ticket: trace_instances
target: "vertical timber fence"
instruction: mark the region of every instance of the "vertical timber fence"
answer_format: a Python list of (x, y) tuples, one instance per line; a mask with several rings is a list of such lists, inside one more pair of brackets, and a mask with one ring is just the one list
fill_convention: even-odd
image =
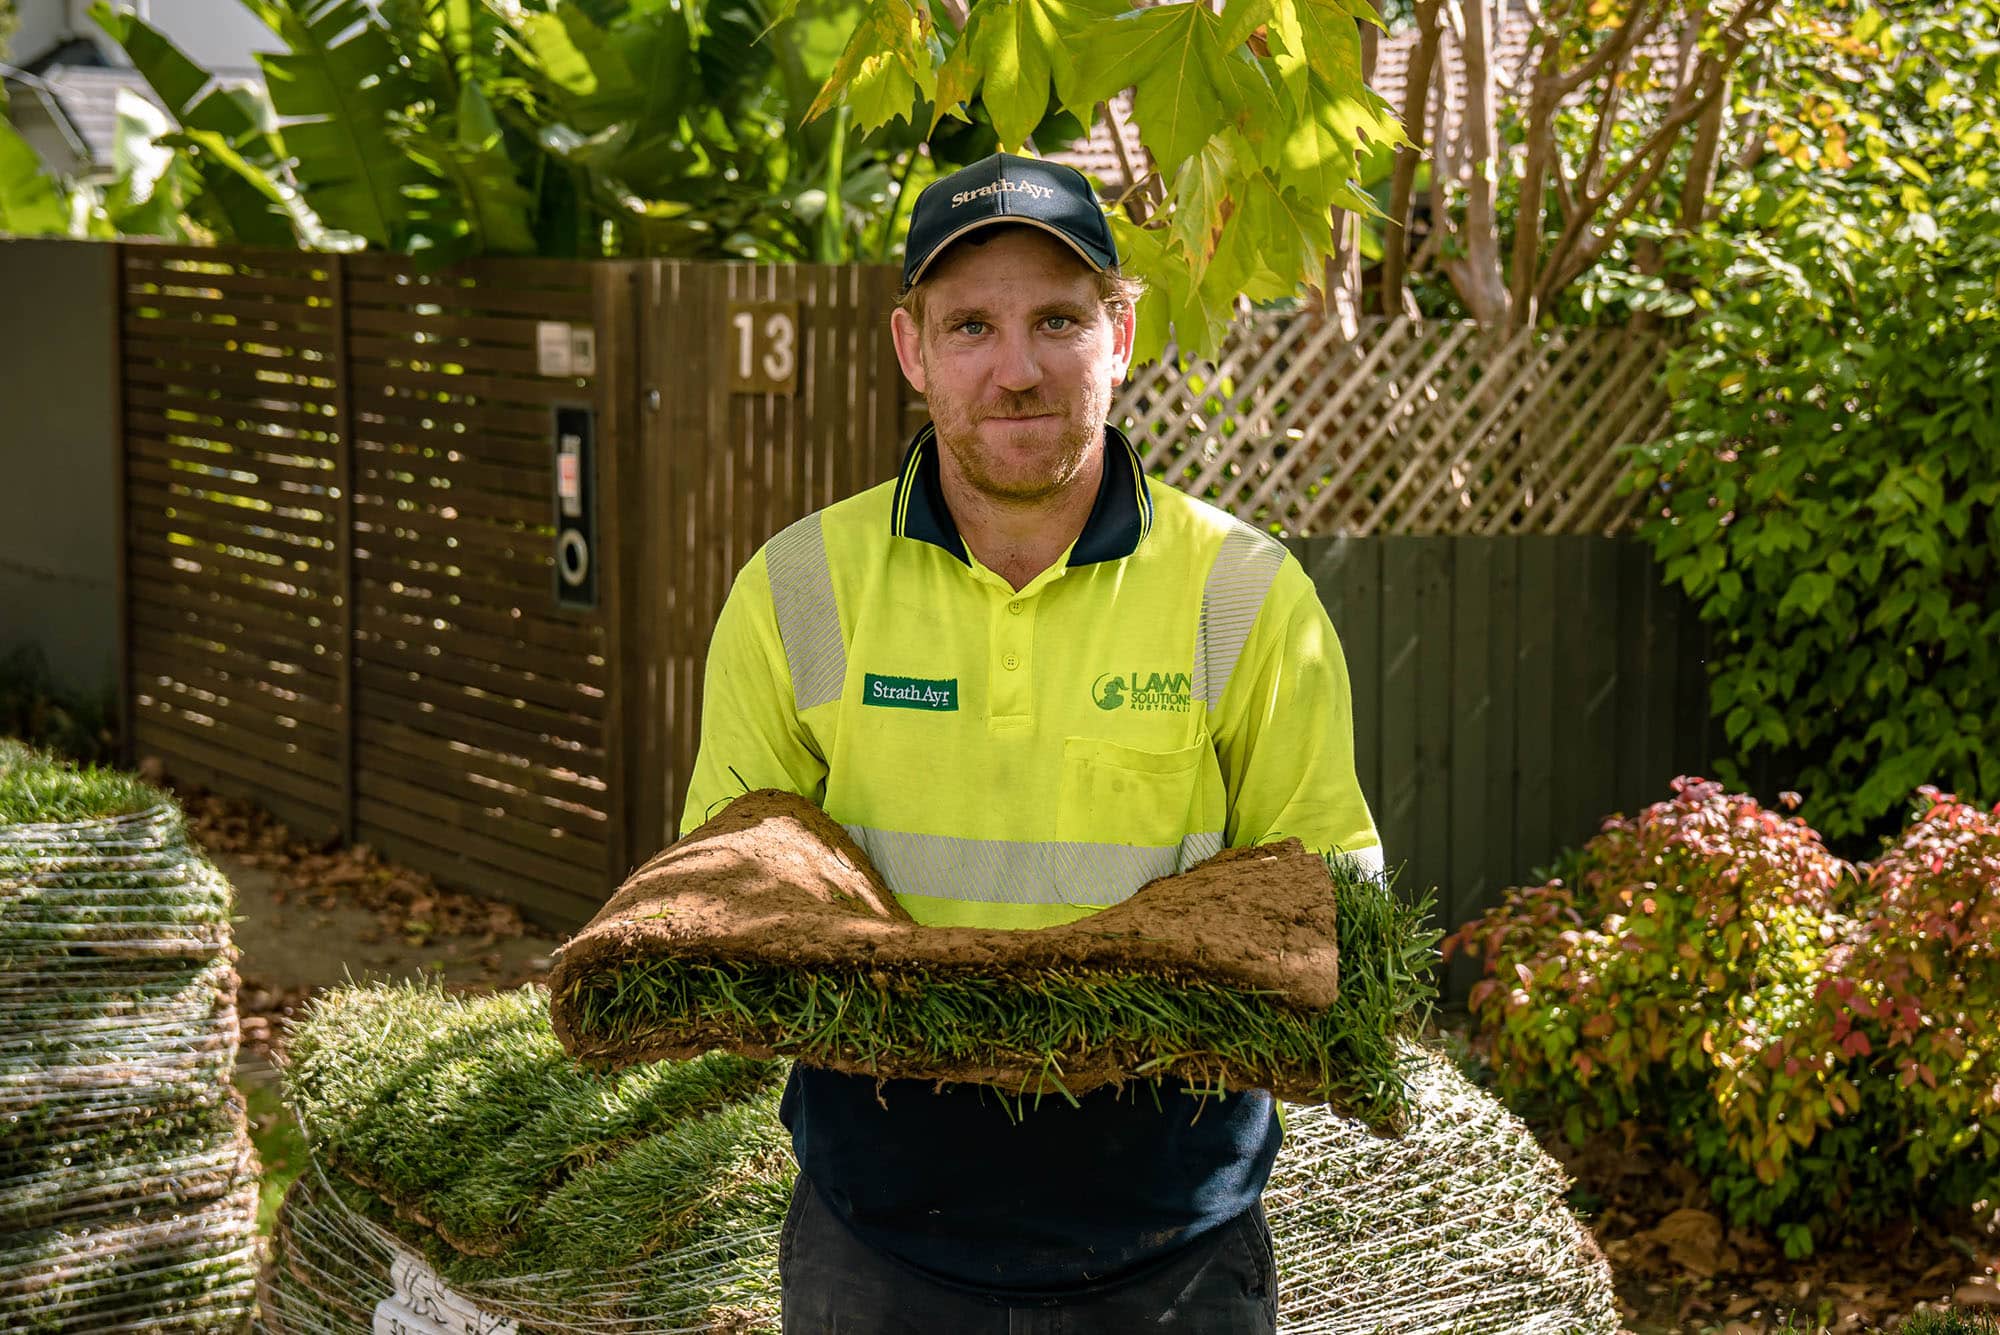
[[(491, 260), (433, 273), (393, 258), (120, 246), (116, 348), (123, 457), (122, 644), (126, 737), (177, 777), (259, 800), (304, 833), (362, 840), (449, 883), (504, 896), (552, 925), (576, 926), (635, 865), (673, 837), (696, 744), (706, 643), (736, 570), (786, 523), (891, 476), (921, 407), (903, 384), (886, 327), (898, 274), (890, 268)], [(1383, 322), (1340, 346), (1321, 321), (1257, 316), (1189, 388), (1148, 369), (1122, 392), (1118, 408), (1158, 474), (1290, 536), (1341, 632), (1354, 682), (1362, 784), (1407, 884), (1441, 887), (1440, 918), (1463, 922), (1610, 812), (1650, 800), (1710, 757), (1699, 628), (1636, 544), (1614, 532), (1633, 503), (1609, 490), (1611, 445), (1658, 426), (1657, 346), (1615, 334), (1511, 340)]]

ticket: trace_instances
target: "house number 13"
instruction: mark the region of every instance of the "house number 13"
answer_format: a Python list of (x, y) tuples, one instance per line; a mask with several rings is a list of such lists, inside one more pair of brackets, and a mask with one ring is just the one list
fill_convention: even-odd
[(731, 302), (728, 307), (729, 333), (730, 386), (731, 392), (758, 393), (792, 393), (797, 388), (798, 310), (796, 302)]

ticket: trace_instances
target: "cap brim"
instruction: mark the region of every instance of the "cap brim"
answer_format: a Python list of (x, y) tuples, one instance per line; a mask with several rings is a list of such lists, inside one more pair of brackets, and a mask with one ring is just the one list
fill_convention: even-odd
[(982, 218), (968, 223), (942, 238), (909, 276), (903, 286), (906, 291), (920, 282), (927, 271), (947, 249), (967, 234), (985, 227), (1004, 225), (1022, 225), (1037, 228), (1059, 239), (1096, 272), (1109, 272), (1111, 267), (1099, 262), (1077, 241), (1065, 231), (1045, 221), (1020, 215), (999, 215)]

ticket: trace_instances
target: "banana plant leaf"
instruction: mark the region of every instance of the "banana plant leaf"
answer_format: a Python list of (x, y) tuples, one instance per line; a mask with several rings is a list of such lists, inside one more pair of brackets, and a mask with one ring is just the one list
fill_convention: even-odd
[[(223, 239), (247, 245), (286, 248), (317, 236), (321, 229), (291, 190), (274, 110), (261, 88), (215, 86), (211, 75), (154, 28), (132, 14), (115, 11), (101, 0), (90, 9), (93, 19), (118, 42), (177, 123), (182, 133), (161, 138), (168, 148), (178, 148), (198, 178), (201, 189), (188, 191), (188, 208)], [(114, 219), (124, 229), (164, 236), (164, 202), (131, 217), (131, 229), (115, 208)]]
[(244, 0), (289, 48), (287, 52), (260, 56), (274, 107), (281, 117), (285, 147), (296, 160), (299, 188), (311, 210), (328, 226), (362, 238), (379, 249), (405, 250), (416, 199), (443, 191), (446, 182), (396, 143), (395, 128), (423, 98), (424, 90), (410, 77), (389, 37), (365, 0)]
[(520, 182), (518, 170), (506, 150), (501, 126), (476, 83), (461, 84), (454, 128), (435, 125), (425, 130), (407, 130), (398, 137), (405, 147), (451, 183), (451, 191), (434, 214), (418, 205), (413, 213), (413, 248), (436, 252), (436, 258), (448, 260), (475, 254), (535, 253), (538, 248), (532, 217), (535, 200)]
[(60, 188), (44, 171), (35, 150), (4, 120), (0, 120), (0, 232), (26, 236), (67, 234), (69, 211)]

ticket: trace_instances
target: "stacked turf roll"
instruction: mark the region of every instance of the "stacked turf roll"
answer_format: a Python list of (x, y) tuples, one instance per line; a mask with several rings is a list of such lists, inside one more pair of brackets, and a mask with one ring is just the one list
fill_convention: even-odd
[[(281, 1208), (261, 1310), (268, 1335), (326, 1335), (377, 1328), (378, 1313), (422, 1303), (460, 1314), (460, 1328), (534, 1335), (657, 1335), (661, 1332), (776, 1330), (778, 1238), (795, 1169), (775, 1109), (785, 1067), (717, 1053), (592, 1075), (563, 1056), (537, 987), (471, 1000), (408, 984), (343, 990), (321, 998), (293, 1036), (286, 1081), (314, 1157)], [(1563, 1200), (1565, 1180), (1523, 1126), (1443, 1060), (1404, 1040), (1394, 1046), (1409, 1104), (1405, 1134), (1386, 1138), (1324, 1106), (1286, 1106), (1286, 1141), (1266, 1199), (1279, 1255), (1280, 1329), (1288, 1335), (1609, 1335), (1618, 1328), (1606, 1265)]]
[(267, 1330), (302, 1335), (375, 1328), (376, 1313), (414, 1305), (433, 1285), (408, 1279), (414, 1267), (481, 1312), (518, 1321), (522, 1330), (660, 1331), (751, 1328), (776, 1313), (775, 1246), (795, 1171), (776, 1109), (784, 1067), (717, 1053), (687, 1062), (649, 1064), (604, 1077), (581, 1069), (562, 1051), (550, 1028), (545, 995), (535, 986), (472, 1000), (405, 983), (338, 990), (317, 998), (288, 1044), (284, 1081), (313, 1157), (281, 1208), (261, 1309)]
[(256, 1268), (256, 1164), (232, 1081), (237, 1035), (229, 886), (193, 846), (178, 809), (160, 793), (125, 775), (71, 767), (0, 739), (0, 1330), (11, 1332), (144, 1332), (152, 1335), (241, 1330), (251, 1314)]

